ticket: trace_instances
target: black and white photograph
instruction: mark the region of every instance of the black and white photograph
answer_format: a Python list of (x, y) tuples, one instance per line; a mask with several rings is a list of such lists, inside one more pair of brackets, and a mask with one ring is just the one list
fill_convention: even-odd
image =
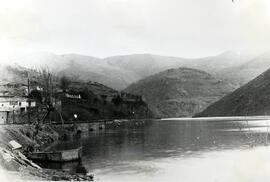
[(270, 177), (270, 0), (0, 0), (0, 178), (1, 182), (72, 181), (121, 182), (266, 182)]

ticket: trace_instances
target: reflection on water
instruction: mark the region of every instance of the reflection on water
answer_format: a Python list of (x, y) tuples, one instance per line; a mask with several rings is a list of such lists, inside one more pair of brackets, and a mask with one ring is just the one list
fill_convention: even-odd
[[(244, 121), (240, 122), (222, 121), (156, 121), (148, 121), (143, 125), (139, 125), (135, 127), (121, 127), (113, 129), (107, 129), (103, 132), (91, 133), (87, 136), (83, 137), (78, 141), (63, 143), (57, 147), (63, 148), (75, 144), (83, 144), (83, 163), (88, 170), (95, 175), (95, 180), (108, 181), (154, 181), (171, 180), (178, 181), (183, 178), (187, 181), (240, 181), (247, 176), (249, 176), (248, 179), (260, 179), (264, 176), (268, 175), (263, 173), (270, 169), (270, 150), (265, 145), (268, 141), (267, 131), (268, 125), (268, 121)], [(258, 165), (263, 165), (268, 170), (260, 169), (260, 178), (255, 178), (249, 174), (257, 173), (251, 168), (257, 169)], [(264, 161), (268, 160), (269, 164)]]

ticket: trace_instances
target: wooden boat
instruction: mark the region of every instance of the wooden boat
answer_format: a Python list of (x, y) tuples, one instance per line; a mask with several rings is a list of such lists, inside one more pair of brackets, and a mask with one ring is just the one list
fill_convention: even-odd
[(82, 147), (79, 147), (79, 148), (67, 150), (56, 151), (44, 152), (34, 152), (28, 155), (28, 158), (32, 160), (40, 161), (57, 162), (66, 162), (80, 160), (82, 156)]

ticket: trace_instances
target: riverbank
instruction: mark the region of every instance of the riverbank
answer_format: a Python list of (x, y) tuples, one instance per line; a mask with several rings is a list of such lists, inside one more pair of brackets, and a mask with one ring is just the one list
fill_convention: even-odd
[[(46, 169), (43, 169), (39, 166), (26, 158), (24, 154), (33, 150), (41, 150), (53, 142), (57, 141), (61, 138), (62, 134), (58, 132), (48, 125), (43, 125), (39, 127), (38, 132), (34, 125), (29, 125), (4, 125), (0, 126), (0, 170), (1, 178), (9, 175), (14, 176), (13, 180), (42, 180), (65, 181), (93, 181), (93, 175), (87, 175), (74, 173), (72, 174), (66, 171)], [(9, 142), (13, 140), (16, 141), (22, 146), (20, 149), (16, 149), (12, 148)], [(65, 131), (68, 133), (69, 131)]]
[(264, 116), (240, 116), (222, 117), (203, 117), (183, 118), (163, 118), (160, 120), (169, 121), (201, 121), (255, 121), (266, 120), (270, 120), (270, 116), (266, 115)]

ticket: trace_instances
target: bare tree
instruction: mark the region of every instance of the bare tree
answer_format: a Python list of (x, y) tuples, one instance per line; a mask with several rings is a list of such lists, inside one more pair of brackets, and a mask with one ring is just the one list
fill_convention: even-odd
[(44, 67), (45, 68), (41, 68), (38, 72), (38, 81), (43, 90), (42, 92), (43, 102), (46, 106), (46, 109), (47, 111), (45, 115), (42, 120), (43, 123), (48, 116), (49, 116), (50, 112), (55, 110), (54, 106), (53, 105), (53, 98), (55, 97), (54, 92), (55, 94), (56, 82), (57, 81), (56, 77), (48, 68)]
[(47, 68), (41, 68), (39, 71), (39, 82), (42, 88), (43, 88), (43, 92), (46, 104), (52, 104), (52, 100), (53, 94), (55, 88), (55, 84), (56, 78), (54, 74)]

